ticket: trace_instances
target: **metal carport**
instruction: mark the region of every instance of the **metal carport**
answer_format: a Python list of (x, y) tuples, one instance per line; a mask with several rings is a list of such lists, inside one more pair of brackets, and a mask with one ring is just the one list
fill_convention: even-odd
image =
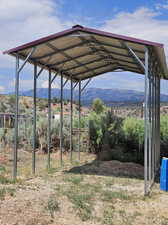
[[(62, 164), (63, 128), (63, 88), (69, 80), (71, 83), (71, 111), (70, 134), (70, 157), (72, 160), (72, 115), (73, 111), (72, 106), (73, 94), (73, 90), (78, 84), (79, 88), (79, 105), (80, 105), (81, 93), (93, 77), (109, 72), (118, 71), (130, 71), (136, 73), (145, 75), (145, 108), (144, 112), (145, 124), (145, 140), (144, 147), (145, 151), (144, 158), (144, 190), (145, 194), (149, 193), (156, 174), (160, 166), (160, 78), (167, 79), (168, 73), (163, 45), (162, 44), (114, 34), (89, 28), (83, 27), (79, 25), (75, 25), (70, 29), (37, 40), (4, 52), (4, 54), (8, 54), (16, 57), (16, 78), (15, 91), (16, 97), (15, 130), (15, 145), (13, 153), (13, 178), (17, 177), (17, 161), (18, 139), (18, 124), (19, 74), (27, 62), (33, 64), (34, 68), (34, 111), (33, 115), (34, 119), (34, 136), (32, 156), (32, 170), (35, 174), (35, 168), (36, 126), (36, 91), (37, 79), (43, 70), (48, 70), (48, 80), (49, 84), (48, 93), (48, 167), (50, 167), (50, 137), (51, 115), (51, 85), (57, 75), (60, 75), (61, 81), (61, 109), (60, 118), (61, 122), (60, 131), (60, 158)], [(79, 108), (79, 125), (78, 148), (78, 157), (80, 160), (80, 107)], [(23, 65), (19, 65), (19, 59), (24, 60)], [(87, 80), (84, 86), (81, 85), (83, 80)], [(63, 78), (67, 78), (64, 83)], [(40, 67), (39, 71), (36, 70)]]

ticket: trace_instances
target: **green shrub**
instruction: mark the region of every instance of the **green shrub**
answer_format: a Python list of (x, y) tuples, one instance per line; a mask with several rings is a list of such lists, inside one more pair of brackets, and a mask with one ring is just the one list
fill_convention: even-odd
[(105, 107), (104, 104), (101, 99), (97, 98), (95, 99), (94, 100), (92, 104), (92, 107), (93, 111), (97, 114), (99, 114), (103, 112)]
[(106, 149), (108, 145), (111, 148), (115, 147), (114, 146), (119, 144), (122, 136), (122, 132), (121, 127), (122, 129), (122, 118), (119, 118), (113, 115), (111, 115), (113, 114), (109, 111), (106, 110), (102, 113), (97, 114), (96, 112), (92, 112), (89, 117), (89, 128), (90, 140), (92, 147), (93, 150), (96, 154), (100, 152), (104, 149), (103, 147), (105, 144), (105, 149)]
[(134, 118), (128, 118), (123, 121), (123, 126), (124, 142), (123, 142), (125, 149), (125, 154), (124, 161), (131, 161), (141, 163), (143, 164), (143, 159), (144, 151), (143, 153), (144, 147), (144, 121), (140, 119)]
[(160, 133), (161, 143), (164, 144), (168, 145), (168, 115), (163, 115), (165, 116), (161, 116), (160, 123)]
[(50, 194), (46, 207), (45, 208), (49, 211), (51, 218), (54, 218), (54, 212), (56, 212), (60, 210), (59, 202), (57, 200), (54, 194), (52, 194), (51, 196)]
[(168, 150), (167, 152), (168, 146), (168, 115), (163, 115), (165, 116), (161, 116), (160, 121), (160, 135), (161, 151), (161, 156), (168, 157)]
[(144, 142), (144, 121), (140, 119), (132, 118), (128, 118), (123, 121), (123, 130), (125, 137), (128, 141), (131, 141), (134, 146), (135, 143), (135, 146), (141, 144), (141, 146)]
[[(80, 120), (80, 128), (88, 128), (88, 117), (84, 117), (82, 116)], [(79, 122), (78, 117), (75, 116), (73, 119), (73, 126), (74, 128), (78, 128), (78, 120)]]
[(93, 202), (92, 201), (92, 195), (87, 193), (77, 193), (73, 191), (70, 191), (66, 194), (69, 199), (72, 203), (74, 207), (74, 208), (77, 212), (77, 215), (82, 219), (80, 220), (85, 221), (91, 219), (92, 215)]

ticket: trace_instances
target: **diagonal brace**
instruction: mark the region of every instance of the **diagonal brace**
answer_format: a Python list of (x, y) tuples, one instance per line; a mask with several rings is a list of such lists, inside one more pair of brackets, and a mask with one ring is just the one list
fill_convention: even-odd
[(49, 57), (49, 58), (42, 68), (40, 70), (36, 76), (37, 79), (45, 68), (47, 64), (48, 64), (52, 57)]
[(73, 87), (72, 89), (73, 91), (79, 82), (76, 82), (76, 83)]
[(57, 76), (58, 74), (58, 73), (57, 72), (51, 80), (51, 85)]
[(69, 79), (70, 78), (67, 78), (63, 85), (63, 88), (65, 86)]
[(121, 43), (129, 52), (131, 56), (132, 54), (132, 56), (141, 67), (145, 72), (145, 65), (144, 64), (140, 59), (135, 53), (125, 42), (121, 41)]
[(35, 51), (36, 47), (33, 47), (28, 55), (24, 61), (20, 68), (19, 67), (17, 71), (19, 74), (24, 67), (27, 62), (28, 61)]
[(81, 90), (81, 94), (90, 82), (92, 79), (91, 77), (86, 83), (82, 89)]

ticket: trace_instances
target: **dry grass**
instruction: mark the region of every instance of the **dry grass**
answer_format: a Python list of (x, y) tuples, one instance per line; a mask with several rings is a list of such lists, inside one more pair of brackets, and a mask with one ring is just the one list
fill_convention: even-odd
[[(21, 225), (112, 225), (168, 225), (167, 205), (168, 197), (167, 193), (159, 191), (159, 184), (155, 184), (152, 192), (149, 197), (143, 197), (143, 180), (137, 177), (131, 179), (128, 175), (124, 177), (121, 170), (122, 167), (124, 171), (124, 165), (118, 169), (116, 160), (113, 167), (113, 162), (106, 163), (94, 161), (94, 156), (82, 153), (82, 159), (80, 163), (76, 160), (77, 155), (74, 155), (73, 164), (69, 163), (68, 155), (64, 155), (64, 164), (61, 168), (59, 158), (59, 154), (52, 154), (51, 170), (47, 171), (46, 167), (47, 155), (37, 154), (37, 174), (34, 178), (31, 173), (31, 155), (25, 152), (19, 152), (19, 155), (18, 180), (14, 182), (10, 179), (10, 175), (12, 163), (9, 159), (11, 156), (9, 151), (5, 156), (7, 160), (1, 162), (0, 171), (0, 225), (14, 224)], [(134, 164), (132, 164), (132, 170), (134, 170)], [(113, 171), (115, 167), (115, 174)]]

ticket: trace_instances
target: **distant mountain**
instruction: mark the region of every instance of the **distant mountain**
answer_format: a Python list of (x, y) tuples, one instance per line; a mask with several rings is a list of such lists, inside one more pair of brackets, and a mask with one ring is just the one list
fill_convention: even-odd
[[(87, 88), (82, 92), (81, 101), (84, 105), (90, 105), (95, 98), (100, 98), (104, 103), (108, 105), (112, 105), (116, 103), (124, 103), (122, 102), (131, 103), (136, 103), (143, 102), (144, 100), (144, 93), (142, 92), (130, 90), (112, 89), (92, 88)], [(42, 98), (47, 98), (48, 96), (48, 89), (44, 88), (38, 88), (37, 91), (37, 97)], [(60, 98), (60, 89), (52, 89), (52, 97)], [(33, 90), (27, 90), (29, 91), (24, 91), (20, 92), (20, 95), (25, 96), (33, 96)], [(65, 100), (66, 99), (70, 99), (70, 89), (64, 89), (63, 95)], [(161, 97), (161, 101), (164, 102), (168, 102), (168, 95), (163, 95), (162, 93)], [(73, 94), (74, 96), (74, 100), (78, 100), (78, 90), (74, 90)]]

